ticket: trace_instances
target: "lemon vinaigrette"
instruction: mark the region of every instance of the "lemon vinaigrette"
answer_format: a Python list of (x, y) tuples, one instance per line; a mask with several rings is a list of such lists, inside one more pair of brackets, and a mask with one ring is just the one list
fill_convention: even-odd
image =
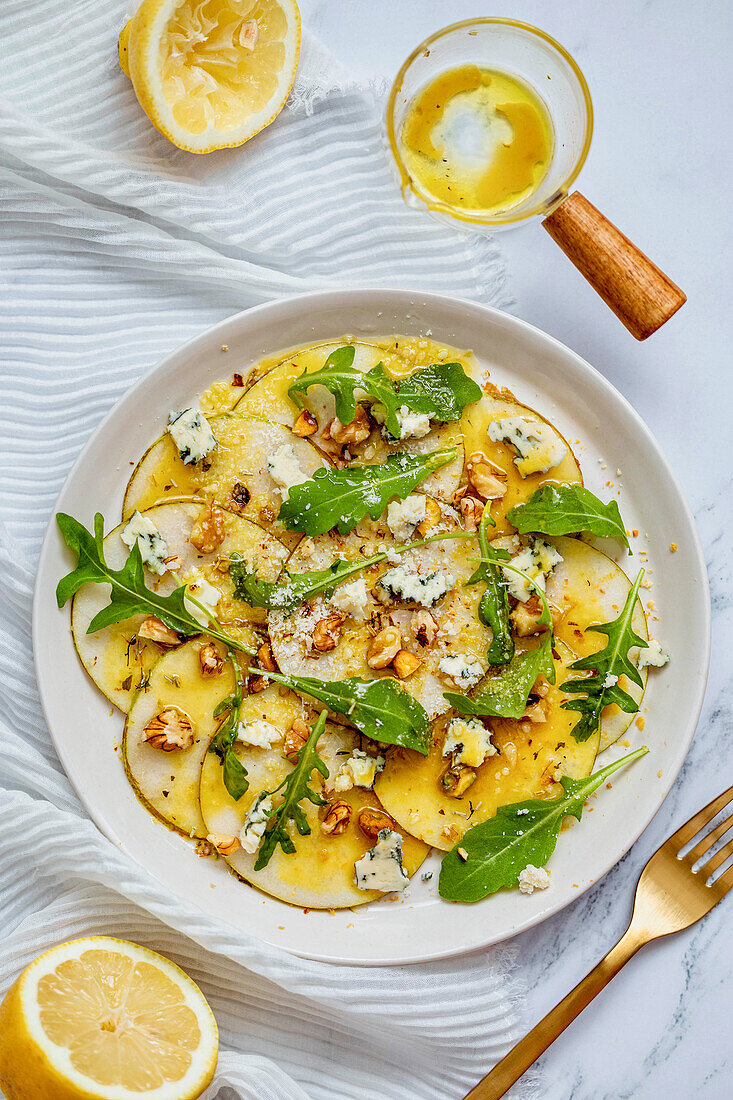
[(503, 213), (520, 205), (538, 189), (552, 161), (554, 139), (551, 118), (538, 93), (514, 75), (470, 64), (444, 71), (416, 94), (408, 108), (400, 135), (400, 152), (413, 184), (430, 205), (452, 208), (455, 212), (480, 212), (488, 216)]

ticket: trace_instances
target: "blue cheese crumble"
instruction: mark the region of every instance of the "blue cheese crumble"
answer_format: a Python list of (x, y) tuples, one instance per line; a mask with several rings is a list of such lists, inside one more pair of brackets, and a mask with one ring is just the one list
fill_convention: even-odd
[(400, 440), (412, 438), (418, 439), (423, 438), (430, 432), (430, 417), (426, 414), (412, 412), (408, 406), (404, 405), (396, 412), (396, 416), (400, 429)]
[(402, 501), (395, 501), (389, 504), (387, 511), (387, 525), (395, 537), (401, 541), (406, 541), (412, 537), (417, 526), (426, 518), (426, 498), (423, 494), (413, 493)]
[[(539, 538), (530, 538), (528, 545), (518, 554), (512, 557), (511, 564), (525, 573), (545, 592), (546, 577), (564, 560), (555, 547)], [(503, 567), (502, 571), (509, 594), (522, 603), (528, 602), (533, 590), (528, 580)]]
[(291, 443), (282, 443), (268, 459), (268, 473), (277, 486), (284, 501), (288, 499), (289, 490), (295, 486), (310, 480), (309, 475), (301, 467)]
[(442, 756), (452, 756), (454, 764), (475, 768), (479, 767), (488, 757), (497, 754), (497, 750), (491, 741), (491, 731), (484, 726), (480, 721), (473, 719), (454, 718), (449, 721), (442, 752)]
[(273, 743), (282, 739), (284, 733), (265, 719), (256, 719), (249, 721), (239, 722), (236, 739), (252, 746), (263, 748), (270, 748)]
[(410, 880), (403, 867), (402, 836), (393, 830), (384, 829), (379, 832), (376, 845), (354, 864), (356, 886), (362, 890), (377, 890), (383, 892), (403, 891)]
[(169, 420), (167, 429), (176, 444), (180, 457), (184, 464), (191, 465), (200, 463), (216, 447), (216, 441), (209, 424), (202, 412), (198, 409), (190, 407), (178, 412), (172, 411), (169, 415)]
[(443, 656), (439, 663), (439, 670), (454, 681), (457, 686), (466, 690), (474, 686), (484, 674), (485, 670), (482, 662), (476, 658), (470, 658), (463, 654)]
[(269, 817), (273, 809), (273, 801), (266, 791), (262, 791), (256, 797), (246, 817), (239, 835), (240, 842), (243, 850), (250, 854), (254, 854), (259, 846), (261, 840), (266, 828)]
[(136, 543), (139, 548), (143, 565), (151, 572), (161, 577), (169, 568), (165, 560), (169, 556), (167, 543), (157, 527), (149, 517), (142, 515), (137, 509), (119, 536), (131, 551)]
[(540, 421), (527, 420), (521, 417), (505, 417), (490, 422), (487, 429), (488, 436), (494, 442), (506, 442), (516, 450), (518, 455), (514, 462), (521, 476), (526, 477), (532, 474), (545, 473), (560, 463), (567, 453), (567, 449), (550, 426)]
[(387, 571), (378, 583), (378, 587), (392, 599), (416, 603), (430, 608), (448, 593), (455, 583), (454, 575), (438, 570), (425, 574), (421, 574), (411, 569), (407, 563), (403, 562), (396, 567)]
[(333, 780), (333, 789), (338, 792), (345, 792), (356, 786), (368, 789), (372, 788), (377, 774), (385, 768), (385, 756), (372, 757), (362, 750), (355, 749), (350, 756), (339, 768)]
[(659, 642), (652, 638), (648, 638), (648, 648), (640, 650), (637, 662), (637, 668), (641, 670), (646, 667), (664, 667), (670, 660), (669, 654), (664, 651)]

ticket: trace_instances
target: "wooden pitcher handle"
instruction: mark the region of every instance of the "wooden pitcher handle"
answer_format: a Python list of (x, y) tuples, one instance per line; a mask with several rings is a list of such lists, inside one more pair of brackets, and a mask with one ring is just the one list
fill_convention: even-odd
[(544, 227), (577, 268), (637, 340), (644, 340), (665, 323), (686, 302), (686, 295), (642, 252), (612, 223), (579, 192), (573, 192), (543, 220)]

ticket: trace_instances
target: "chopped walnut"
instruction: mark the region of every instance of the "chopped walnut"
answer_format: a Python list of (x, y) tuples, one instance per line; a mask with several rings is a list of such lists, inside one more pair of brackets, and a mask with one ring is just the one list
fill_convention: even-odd
[(432, 645), (436, 638), (439, 630), (439, 624), (431, 613), (426, 610), (420, 610), (412, 613), (410, 624), (410, 629), (413, 635), (419, 644), (424, 647)]
[(194, 524), (188, 540), (203, 554), (211, 554), (221, 545), (225, 537), (225, 526), (222, 512), (211, 505), (205, 515)]
[(199, 662), (201, 671), (203, 676), (208, 677), (219, 675), (223, 670), (224, 664), (224, 660), (220, 655), (214, 643), (207, 643), (202, 645), (199, 651)]
[(137, 637), (141, 640), (154, 642), (159, 645), (166, 647), (174, 647), (181, 644), (181, 640), (177, 632), (165, 625), (161, 620), (154, 616), (148, 616), (143, 621), (137, 631)]
[(194, 735), (192, 721), (187, 714), (176, 707), (168, 707), (152, 718), (143, 729), (144, 739), (151, 747), (164, 751), (184, 750), (190, 748), (194, 741)]
[(312, 637), (313, 647), (320, 652), (328, 652), (334, 649), (338, 642), (345, 617), (341, 612), (334, 612), (316, 622)]
[(257, 660), (260, 668), (268, 672), (277, 672), (277, 666), (271, 646), (269, 642), (265, 642), (257, 649)]
[(265, 675), (253, 674), (248, 677), (247, 684), (248, 694), (256, 694), (264, 691), (267, 687), (269, 682)]
[(400, 649), (402, 640), (400, 629), (396, 626), (387, 626), (381, 630), (371, 641), (367, 650), (367, 665), (373, 669), (383, 669), (390, 665)]
[(392, 666), (399, 679), (404, 680), (408, 678), (415, 673), (422, 663), (416, 655), (405, 649), (400, 649), (395, 656), (392, 662)]
[(251, 493), (245, 484), (237, 480), (233, 485), (228, 503), (228, 507), (233, 511), (240, 512), (244, 509), (251, 499)]
[(367, 439), (371, 431), (369, 418), (363, 406), (357, 404), (354, 418), (349, 424), (344, 424), (336, 417), (328, 424), (325, 435), (332, 440), (342, 446), (357, 444)]
[(373, 841), (377, 840), (379, 832), (385, 829), (392, 830), (396, 830), (396, 824), (393, 818), (384, 811), (369, 807), (364, 807), (359, 812), (357, 819), (359, 827), (366, 837)]
[(467, 474), (469, 485), (480, 499), (484, 501), (502, 498), (506, 492), (506, 476), (497, 475), (496, 471), (491, 466), (482, 452), (475, 452), (468, 458), (467, 469)]
[(234, 854), (241, 846), (238, 837), (230, 834), (212, 833), (207, 835), (207, 840), (220, 855), (227, 856)]
[(303, 410), (298, 417), (293, 426), (292, 430), (295, 435), (301, 437), (307, 437), (312, 435), (318, 430), (318, 424), (316, 418), (307, 410)]
[(440, 524), (443, 518), (439, 503), (433, 498), (426, 495), (425, 513), (425, 517), (417, 526), (416, 531), (421, 537), (425, 537)]
[(465, 494), (459, 502), (459, 509), (461, 514), (464, 530), (471, 531), (477, 529), (483, 513), (484, 507), (483, 503), (479, 498)]
[(343, 800), (339, 800), (329, 804), (326, 814), (321, 823), (321, 831), (328, 835), (340, 835), (345, 832), (349, 824), (352, 812), (351, 806)]
[(310, 735), (310, 728), (306, 722), (302, 719), (295, 719), (290, 729), (284, 734), (283, 743), (283, 755), (287, 758), (294, 756), (300, 751)]

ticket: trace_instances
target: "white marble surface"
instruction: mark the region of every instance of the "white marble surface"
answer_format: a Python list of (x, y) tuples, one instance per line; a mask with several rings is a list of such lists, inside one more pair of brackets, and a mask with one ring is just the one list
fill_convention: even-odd
[[(731, 335), (729, 292), (733, 246), (728, 201), (730, 170), (730, 50), (733, 10), (728, 0), (618, 0), (603, 4), (590, 0), (518, 0), (489, 8), (467, 0), (370, 0), (369, 5), (341, 0), (300, 0), (305, 22), (360, 76), (391, 76), (416, 42), (442, 25), (478, 14), (508, 15), (543, 27), (571, 50), (586, 74), (594, 101), (596, 125), (593, 147), (578, 186), (680, 283), (690, 299), (680, 314), (646, 343), (638, 344), (615, 320), (538, 225), (502, 234), (518, 314), (566, 342), (607, 375), (650, 424), (680, 478), (697, 517), (708, 560), (714, 607), (712, 666), (706, 703), (691, 754), (664, 807), (628, 856), (601, 883), (558, 916), (516, 940), (529, 989), (527, 1023), (536, 1022), (605, 952), (625, 928), (636, 874), (660, 841), (733, 779), (731, 763), (731, 547)], [(733, 954), (730, 937), (732, 897), (695, 929), (644, 949), (543, 1058), (543, 1100), (720, 1100), (733, 1096), (733, 1055), (729, 1044), (733, 1009)]]

